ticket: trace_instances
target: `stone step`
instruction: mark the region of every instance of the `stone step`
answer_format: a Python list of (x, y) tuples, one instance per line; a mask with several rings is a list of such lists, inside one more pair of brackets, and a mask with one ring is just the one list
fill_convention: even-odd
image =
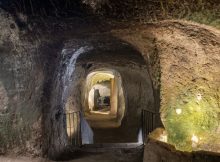
[(103, 143), (101, 144), (87, 144), (82, 146), (81, 149), (82, 151), (89, 152), (104, 152), (124, 150), (141, 149), (145, 146), (141, 143)]

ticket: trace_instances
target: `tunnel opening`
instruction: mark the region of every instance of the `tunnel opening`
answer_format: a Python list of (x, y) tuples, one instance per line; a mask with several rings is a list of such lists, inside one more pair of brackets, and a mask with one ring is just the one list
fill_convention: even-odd
[[(53, 145), (49, 150), (52, 157), (54, 156), (54, 152), (59, 153), (73, 150), (76, 148), (85, 149), (89, 147), (96, 148), (135, 148), (140, 146), (143, 148), (146, 133), (150, 133), (155, 127), (155, 119), (151, 112), (155, 112), (152, 82), (148, 71), (148, 67), (146, 61), (138, 50), (129, 44), (115, 38), (107, 36), (94, 39), (90, 38), (84, 46), (81, 39), (68, 42), (62, 51), (62, 59), (60, 62), (58, 79), (55, 83), (54, 92), (57, 95), (51, 103), (55, 106), (51, 108), (52, 114), (55, 114), (55, 119), (53, 120), (51, 132), (58, 131), (54, 136), (50, 137)], [(77, 43), (78, 40), (78, 47), (71, 45)], [(147, 124), (142, 123), (149, 120)]]
[[(80, 54), (77, 59), (74, 73), (77, 77), (73, 80), (78, 84), (74, 84), (71, 91), (72, 93), (67, 101), (66, 105), (70, 105), (70, 109), (74, 110), (75, 118), (79, 118), (74, 120), (78, 125), (75, 129), (76, 133), (74, 137), (69, 136), (71, 144), (81, 146), (89, 145), (92, 146), (119, 147), (135, 147), (143, 144), (146, 137), (145, 134), (151, 132), (154, 128), (155, 120), (151, 112), (155, 112), (153, 104), (154, 101), (151, 80), (149, 76), (146, 62), (143, 57), (138, 51), (128, 44), (120, 41), (117, 45), (111, 41), (106, 43), (104, 39), (103, 44), (102, 44), (88, 52)], [(147, 125), (142, 123), (150, 120)], [(71, 117), (65, 116), (70, 119), (67, 122), (71, 121)], [(145, 111), (147, 110), (152, 110), (149, 112)], [(67, 124), (68, 126), (72, 124)]]
[[(39, 31), (43, 37), (43, 42), (39, 41), (35, 47), (29, 39), (24, 39), (27, 33), (19, 39), (18, 30), (12, 19), (7, 24), (4, 17), (2, 22), (9, 25), (4, 26), (3, 38), (11, 38), (2, 44), (1, 57), (2, 62), (0, 92), (0, 110), (2, 129), (0, 145), (4, 147), (2, 152), (13, 150), (22, 146), (24, 153), (27, 149), (32, 153), (39, 155), (39, 149), (44, 148), (42, 152), (56, 158), (59, 153), (65, 152), (66, 148), (74, 149), (85, 144), (120, 142), (127, 143), (143, 141), (143, 134), (148, 134), (153, 128), (154, 113), (152, 95), (150, 91), (152, 87), (157, 93), (154, 97), (154, 101), (161, 113), (161, 118), (166, 129), (156, 134), (156, 139), (174, 145), (178, 150), (194, 152), (191, 154), (194, 159), (195, 151), (202, 150), (214, 152), (220, 152), (219, 141), (219, 89), (219, 69), (218, 44), (219, 40), (218, 33), (214, 30), (187, 22), (171, 21), (149, 24), (145, 27), (133, 27), (126, 30), (123, 26), (110, 32), (106, 40), (100, 39), (99, 35), (106, 36), (105, 31), (92, 33), (96, 30), (77, 31), (71, 32), (74, 27), (64, 28), (70, 24), (62, 26), (48, 23), (48, 28), (55, 26), (54, 30), (50, 31), (44, 40), (44, 32)], [(118, 75), (112, 74), (113, 70), (117, 71), (121, 77), (125, 106), (121, 120), (116, 119), (120, 109), (119, 105), (113, 110), (113, 104), (119, 104), (120, 98), (111, 104), (112, 80)], [(93, 77), (101, 74), (105, 77), (94, 83), (85, 94), (84, 89), (89, 86), (88, 77), (91, 73)], [(107, 126), (100, 121), (94, 122), (92, 116), (104, 118), (111, 115), (114, 122)], [(147, 69), (144, 63), (139, 60), (149, 59), (148, 68), (154, 85), (148, 84), (152, 81), (147, 74)], [(134, 45), (138, 50), (134, 50), (130, 44), (109, 37), (112, 34)], [(31, 32), (38, 28), (33, 26), (28, 26)], [(55, 39), (51, 39), (54, 33), (58, 33)], [(145, 126), (151, 128), (144, 133)], [(76, 38), (72, 41), (64, 42), (63, 41)], [(7, 47), (16, 47), (17, 51)], [(14, 135), (21, 138), (14, 139)], [(173, 158), (167, 157), (165, 161)], [(149, 146), (149, 151), (154, 150)], [(118, 96), (112, 94), (112, 98)], [(26, 122), (30, 131), (26, 128)], [(105, 90), (105, 94), (100, 93)], [(144, 123), (141, 119), (146, 119)], [(114, 137), (109, 140), (109, 136)]]
[[(85, 82), (82, 86), (82, 109), (79, 111), (74, 111), (72, 107), (71, 100), (66, 102), (66, 125), (67, 133), (69, 141), (72, 145), (80, 146), (88, 144), (113, 143), (117, 143), (117, 139), (114, 138), (115, 135), (120, 137), (120, 133), (114, 131), (120, 128), (124, 115), (125, 111), (125, 101), (122, 82), (121, 75), (116, 70), (103, 68), (102, 69), (98, 69), (91, 72), (87, 75)], [(108, 137), (107, 133), (103, 133), (103, 131), (113, 131), (114, 136), (110, 135)], [(111, 139), (110, 142), (103, 137), (100, 141), (100, 136), (105, 136)]]
[(121, 77), (119, 73), (114, 70), (99, 70), (89, 73), (86, 79), (85, 92), (85, 100), (84, 113), (85, 117), (89, 124), (92, 128), (110, 128), (119, 127), (121, 124), (122, 119), (124, 115), (125, 108), (125, 104), (123, 91)]

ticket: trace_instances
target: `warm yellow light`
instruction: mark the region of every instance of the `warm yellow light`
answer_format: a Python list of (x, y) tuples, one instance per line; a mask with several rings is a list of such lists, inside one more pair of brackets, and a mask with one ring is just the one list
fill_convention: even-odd
[(199, 93), (196, 95), (197, 101), (201, 101), (202, 99), (202, 95)]
[(199, 141), (199, 138), (195, 135), (193, 133), (192, 139), (191, 137), (192, 143), (192, 147), (195, 148), (196, 148)]
[(178, 108), (177, 107), (176, 112), (179, 116), (182, 112), (182, 109)]
[(99, 111), (90, 111), (90, 113), (96, 114), (109, 115), (110, 113), (110, 111), (103, 112)]
[(160, 135), (160, 139), (159, 140), (163, 142), (167, 142), (167, 135), (165, 131), (162, 131), (164, 132)]
[(199, 138), (193, 134), (192, 139), (191, 137), (192, 142), (198, 143), (199, 142)]

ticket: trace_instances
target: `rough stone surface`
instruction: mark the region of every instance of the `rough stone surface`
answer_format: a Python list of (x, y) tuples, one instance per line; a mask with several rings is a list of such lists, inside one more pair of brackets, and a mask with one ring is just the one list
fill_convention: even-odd
[[(64, 121), (65, 120), (63, 107), (69, 94), (65, 89), (70, 83), (74, 83), (75, 92), (80, 92), (83, 79), (76, 78), (85, 78), (86, 74), (91, 70), (105, 66), (110, 68), (114, 66), (121, 74), (123, 78), (124, 88), (127, 90), (126, 95), (126, 101), (129, 106), (128, 115), (131, 114), (132, 118), (125, 118), (125, 121), (136, 117), (140, 117), (140, 108), (147, 107), (158, 112), (161, 106), (161, 115), (166, 127), (166, 120), (167, 112), (172, 106), (176, 107), (176, 96), (182, 95), (182, 90), (187, 87), (192, 89), (192, 95), (202, 84), (201, 92), (204, 92), (203, 96), (208, 95), (211, 99), (212, 107), (219, 112), (219, 71), (220, 35), (218, 30), (204, 26), (187, 22), (177, 21), (166, 21), (153, 24), (141, 25), (136, 24), (131, 26), (125, 25), (106, 26), (90, 24), (78, 19), (71, 19), (59, 22), (53, 19), (48, 19), (38, 24), (30, 27), (29, 31), (18, 28), (12, 17), (1, 10), (0, 15), (1, 22), (0, 27), (0, 66), (1, 98), (1, 102), (5, 103), (8, 111), (1, 112), (0, 121), (0, 150), (1, 154), (6, 152), (36, 155), (48, 154), (55, 157), (62, 153), (68, 145), (66, 137)], [(76, 64), (76, 58), (71, 58), (73, 54), (78, 56), (83, 53), (87, 56), (91, 55), (91, 57), (80, 57), (81, 63)], [(81, 108), (81, 98), (77, 97), (75, 100), (76, 109)], [(132, 127), (140, 126), (140, 119), (134, 121)], [(126, 55), (126, 53), (131, 53), (142, 54), (143, 58), (136, 55)], [(215, 135), (219, 133), (219, 127), (213, 131)], [(159, 116), (156, 120), (158, 125), (161, 125)], [(95, 57), (92, 53), (94, 53), (103, 57)], [(215, 120), (219, 119), (219, 116), (214, 116)], [(149, 95), (147, 100), (143, 97)], [(116, 48), (118, 53), (111, 48)], [(214, 151), (219, 146), (216, 145)], [(134, 94), (128, 93), (134, 91)], [(133, 121), (126, 121), (130, 123)]]
[[(52, 82), (53, 88), (51, 95), (51, 107), (47, 110), (48, 112), (45, 117), (45, 123), (47, 130), (48, 144), (54, 146), (49, 148), (49, 154), (52, 156), (57, 156), (68, 148), (69, 144), (66, 137), (65, 119), (64, 112), (66, 101), (71, 100), (73, 107), (75, 111), (83, 110), (82, 100), (84, 100), (82, 93), (84, 88), (87, 75), (92, 71), (102, 69), (113, 69), (119, 72), (122, 78), (122, 83), (124, 90), (124, 94), (126, 97), (126, 112), (120, 128), (114, 129), (104, 129), (94, 130), (95, 141), (97, 142), (108, 143), (138, 142), (138, 133), (141, 126), (141, 109), (153, 109), (153, 93), (150, 79), (148, 74), (147, 67), (140, 53), (128, 44), (107, 35), (98, 36), (100, 35), (93, 36), (88, 34), (86, 40), (81, 38), (72, 40), (66, 42), (61, 54), (61, 59), (58, 65), (54, 81)], [(133, 69), (127, 70), (128, 67)], [(145, 92), (141, 90), (145, 88)]]
[(220, 160), (220, 156), (219, 154), (215, 154), (208, 152), (196, 152), (190, 153), (177, 151), (173, 146), (160, 142), (152, 140), (148, 140), (146, 144), (144, 154), (144, 158), (143, 162), (159, 162), (163, 161), (176, 162), (217, 162)]
[(8, 98), (7, 93), (5, 89), (2, 85), (2, 83), (0, 83), (0, 112), (2, 112), (6, 110), (7, 108), (8, 102)]
[[(219, 31), (209, 27), (186, 22), (181, 22), (165, 21), (161, 23), (146, 27), (125, 30), (114, 31), (115, 35), (131, 43), (140, 50), (147, 61), (148, 59), (150, 72), (155, 92), (155, 96), (160, 96), (155, 99), (156, 107), (160, 109), (161, 115), (164, 125), (168, 132), (168, 141), (173, 144), (179, 149), (187, 151), (193, 150), (191, 138), (195, 133), (200, 139), (197, 149), (212, 151), (219, 151), (219, 135), (218, 131), (219, 125), (219, 97), (220, 93), (219, 89), (220, 55), (220, 38)], [(179, 117), (175, 112), (176, 108), (181, 108), (183, 112)], [(198, 94), (202, 96), (202, 100), (201, 101), (197, 99)]]
[(1, 93), (3, 93), (1, 96), (1, 101), (5, 103), (4, 107), (4, 111), (1, 111), (0, 118), (0, 142), (1, 148), (0, 153), (5, 153), (7, 149), (13, 150), (13, 152), (18, 153), (24, 152), (29, 153), (35, 155), (39, 155), (41, 151), (40, 145), (41, 145), (40, 139), (41, 133), (41, 123), (40, 119), (41, 113), (41, 98), (42, 90), (43, 72), (40, 66), (37, 53), (38, 44), (34, 44), (31, 40), (22, 40), (19, 36), (19, 30), (15, 22), (11, 16), (1, 10), (0, 11), (0, 15), (1, 19), (0, 28), (1, 32), (0, 37), (0, 71)]

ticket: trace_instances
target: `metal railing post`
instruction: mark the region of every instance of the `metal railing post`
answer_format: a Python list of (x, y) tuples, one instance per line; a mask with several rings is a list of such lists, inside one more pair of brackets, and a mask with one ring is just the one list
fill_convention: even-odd
[(67, 119), (66, 118), (67, 125), (66, 123), (67, 127), (66, 130), (68, 135), (69, 141), (70, 144), (76, 146), (81, 146), (81, 124), (80, 113), (79, 111), (77, 112), (68, 112), (65, 114)]
[(147, 136), (148, 135), (155, 129), (155, 117), (158, 113), (148, 110), (144, 109), (142, 109), (142, 125), (143, 139), (143, 143), (144, 143)]

